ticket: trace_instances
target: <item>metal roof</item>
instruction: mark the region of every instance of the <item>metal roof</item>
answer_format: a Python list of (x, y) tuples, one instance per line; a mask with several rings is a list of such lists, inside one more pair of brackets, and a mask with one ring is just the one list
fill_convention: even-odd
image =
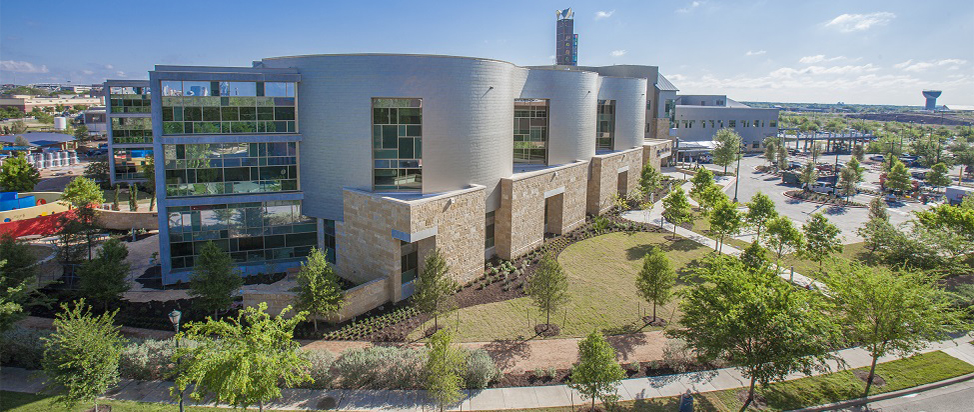
[(658, 74), (655, 84), (656, 88), (661, 91), (678, 91), (680, 90), (661, 74)]
[(76, 140), (74, 136), (60, 133), (42, 132), (34, 132), (15, 135), (0, 135), (0, 142), (13, 144), (18, 136), (22, 136), (33, 146), (44, 146)]

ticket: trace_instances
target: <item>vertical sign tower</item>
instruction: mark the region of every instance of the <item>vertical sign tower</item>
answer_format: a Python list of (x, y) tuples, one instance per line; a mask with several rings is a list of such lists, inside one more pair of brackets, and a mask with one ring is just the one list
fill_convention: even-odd
[(578, 39), (577, 34), (574, 34), (573, 19), (573, 11), (570, 8), (556, 11), (557, 22), (556, 37), (556, 65), (564, 65), (577, 66), (577, 47)]

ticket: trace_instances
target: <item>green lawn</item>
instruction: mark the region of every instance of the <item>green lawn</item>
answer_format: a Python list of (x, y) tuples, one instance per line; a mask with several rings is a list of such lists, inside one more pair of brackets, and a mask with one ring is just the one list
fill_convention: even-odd
[[(864, 381), (854, 376), (851, 370), (774, 384), (766, 388), (761, 388), (756, 391), (766, 399), (768, 406), (765, 411), (789, 410), (841, 401), (860, 397), (865, 387)], [(950, 378), (974, 372), (974, 366), (942, 352), (938, 351), (877, 365), (876, 373), (885, 379), (886, 384), (882, 386), (872, 385), (871, 394), (890, 392)], [(737, 410), (743, 405), (737, 398), (738, 389), (707, 393), (708, 397), (717, 398), (713, 403), (725, 405), (731, 410)], [(867, 372), (869, 368), (858, 368)]]
[[(651, 309), (646, 302), (637, 297), (635, 279), (643, 258), (653, 244), (664, 248), (674, 268), (680, 269), (709, 252), (708, 248), (684, 238), (674, 242), (668, 239), (669, 234), (637, 232), (633, 234), (613, 233), (578, 242), (569, 247), (557, 257), (569, 279), (569, 292), (572, 299), (566, 310), (552, 315), (552, 322), (561, 326), (561, 337), (581, 337), (598, 328), (609, 334), (649, 331), (640, 320), (640, 312), (647, 314)], [(459, 338), (463, 341), (488, 341), (532, 337), (534, 325), (545, 322), (542, 314), (532, 306), (530, 298), (526, 297), (465, 308), (440, 319), (440, 324), (455, 327), (459, 316)], [(668, 319), (679, 318), (675, 301), (658, 309), (658, 315)], [(433, 325), (429, 321), (409, 337), (417, 340), (421, 331)]]
[[(67, 412), (79, 412), (93, 409), (91, 404), (69, 407), (53, 403), (53, 395), (43, 395), (4, 391), (0, 391), (0, 410), (8, 412), (62, 411)], [(113, 412), (170, 412), (178, 410), (176, 406), (170, 404), (107, 400), (99, 400), (99, 405), (111, 405)], [(226, 408), (188, 406), (184, 410), (191, 411), (205, 412), (230, 411)], [(252, 406), (249, 410), (257, 410), (257, 406)]]
[[(767, 408), (758, 409), (752, 405), (748, 410), (759, 411), (776, 411), (797, 409), (861, 397), (865, 384), (849, 370), (773, 384), (766, 388), (759, 387), (756, 392), (767, 400)], [(877, 365), (877, 374), (886, 380), (886, 386), (872, 385), (871, 394), (885, 393), (926, 384), (974, 372), (974, 366), (941, 352), (937, 351)], [(747, 388), (740, 388), (722, 391), (706, 392), (694, 397), (694, 409), (705, 412), (714, 411), (734, 412), (739, 410), (743, 402), (737, 399), (738, 392)], [(678, 397), (667, 397), (644, 400), (619, 402), (614, 410), (656, 412), (678, 410)], [(569, 407), (516, 410), (522, 412), (567, 412), (575, 409)]]
[[(817, 262), (799, 257), (797, 254), (790, 254), (782, 257), (780, 264), (781, 267), (788, 268), (793, 265), (796, 272), (807, 276), (816, 277), (821, 268), (826, 269), (830, 269), (830, 260), (823, 261), (821, 265)], [(832, 255), (837, 258), (859, 261), (868, 265), (875, 266), (876, 264), (865, 247), (864, 242), (849, 244), (844, 245), (842, 254)], [(769, 257), (774, 261), (774, 255)]]

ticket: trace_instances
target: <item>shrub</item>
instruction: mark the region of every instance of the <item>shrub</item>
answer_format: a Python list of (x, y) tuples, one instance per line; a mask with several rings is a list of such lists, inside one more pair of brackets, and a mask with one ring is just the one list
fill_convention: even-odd
[(533, 373), (533, 376), (538, 379), (544, 378), (546, 375), (545, 371), (541, 368), (536, 368)]
[(304, 382), (298, 387), (312, 389), (326, 389), (331, 387), (335, 376), (332, 372), (332, 367), (335, 361), (334, 356), (331, 352), (323, 350), (303, 350), (298, 353), (310, 362), (309, 373), (314, 382)]
[(425, 349), (418, 349), (391, 347), (371, 347), (367, 348), (346, 350), (334, 364), (334, 368), (337, 372), (338, 383), (345, 388), (403, 389), (420, 387), (420, 380), (426, 353)]
[[(134, 341), (123, 348), (119, 362), (119, 370), (121, 377), (138, 380), (167, 380), (172, 378), (174, 365), (171, 359), (174, 351), (175, 345), (173, 340), (154, 340), (150, 339), (143, 341)], [(184, 340), (180, 344), (188, 343)]]
[(553, 367), (549, 367), (546, 372), (548, 377), (552, 379), (556, 378), (557, 374), (557, 370)]
[(484, 349), (477, 349), (468, 353), (467, 358), (467, 365), (465, 378), (466, 387), (470, 389), (481, 389), (485, 388), (495, 379), (501, 374), (495, 363)]
[(695, 357), (691, 349), (687, 345), (685, 341), (681, 339), (671, 339), (666, 342), (666, 346), (663, 350), (663, 362), (675, 371), (681, 373), (689, 371), (695, 363)]
[(42, 337), (47, 337), (52, 332), (49, 330), (38, 330), (30, 329), (19, 326), (15, 326), (0, 335), (0, 364), (8, 366), (19, 367), (29, 369), (39, 369), (41, 366), (41, 361), (43, 357), (44, 347)]

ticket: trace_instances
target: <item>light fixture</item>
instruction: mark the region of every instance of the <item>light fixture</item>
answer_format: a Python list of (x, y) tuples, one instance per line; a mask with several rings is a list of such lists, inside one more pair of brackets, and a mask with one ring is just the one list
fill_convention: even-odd
[(177, 310), (173, 310), (173, 311), (169, 313), (168, 317), (171, 322), (174, 326), (178, 327), (179, 324), (181, 319), (181, 312)]

